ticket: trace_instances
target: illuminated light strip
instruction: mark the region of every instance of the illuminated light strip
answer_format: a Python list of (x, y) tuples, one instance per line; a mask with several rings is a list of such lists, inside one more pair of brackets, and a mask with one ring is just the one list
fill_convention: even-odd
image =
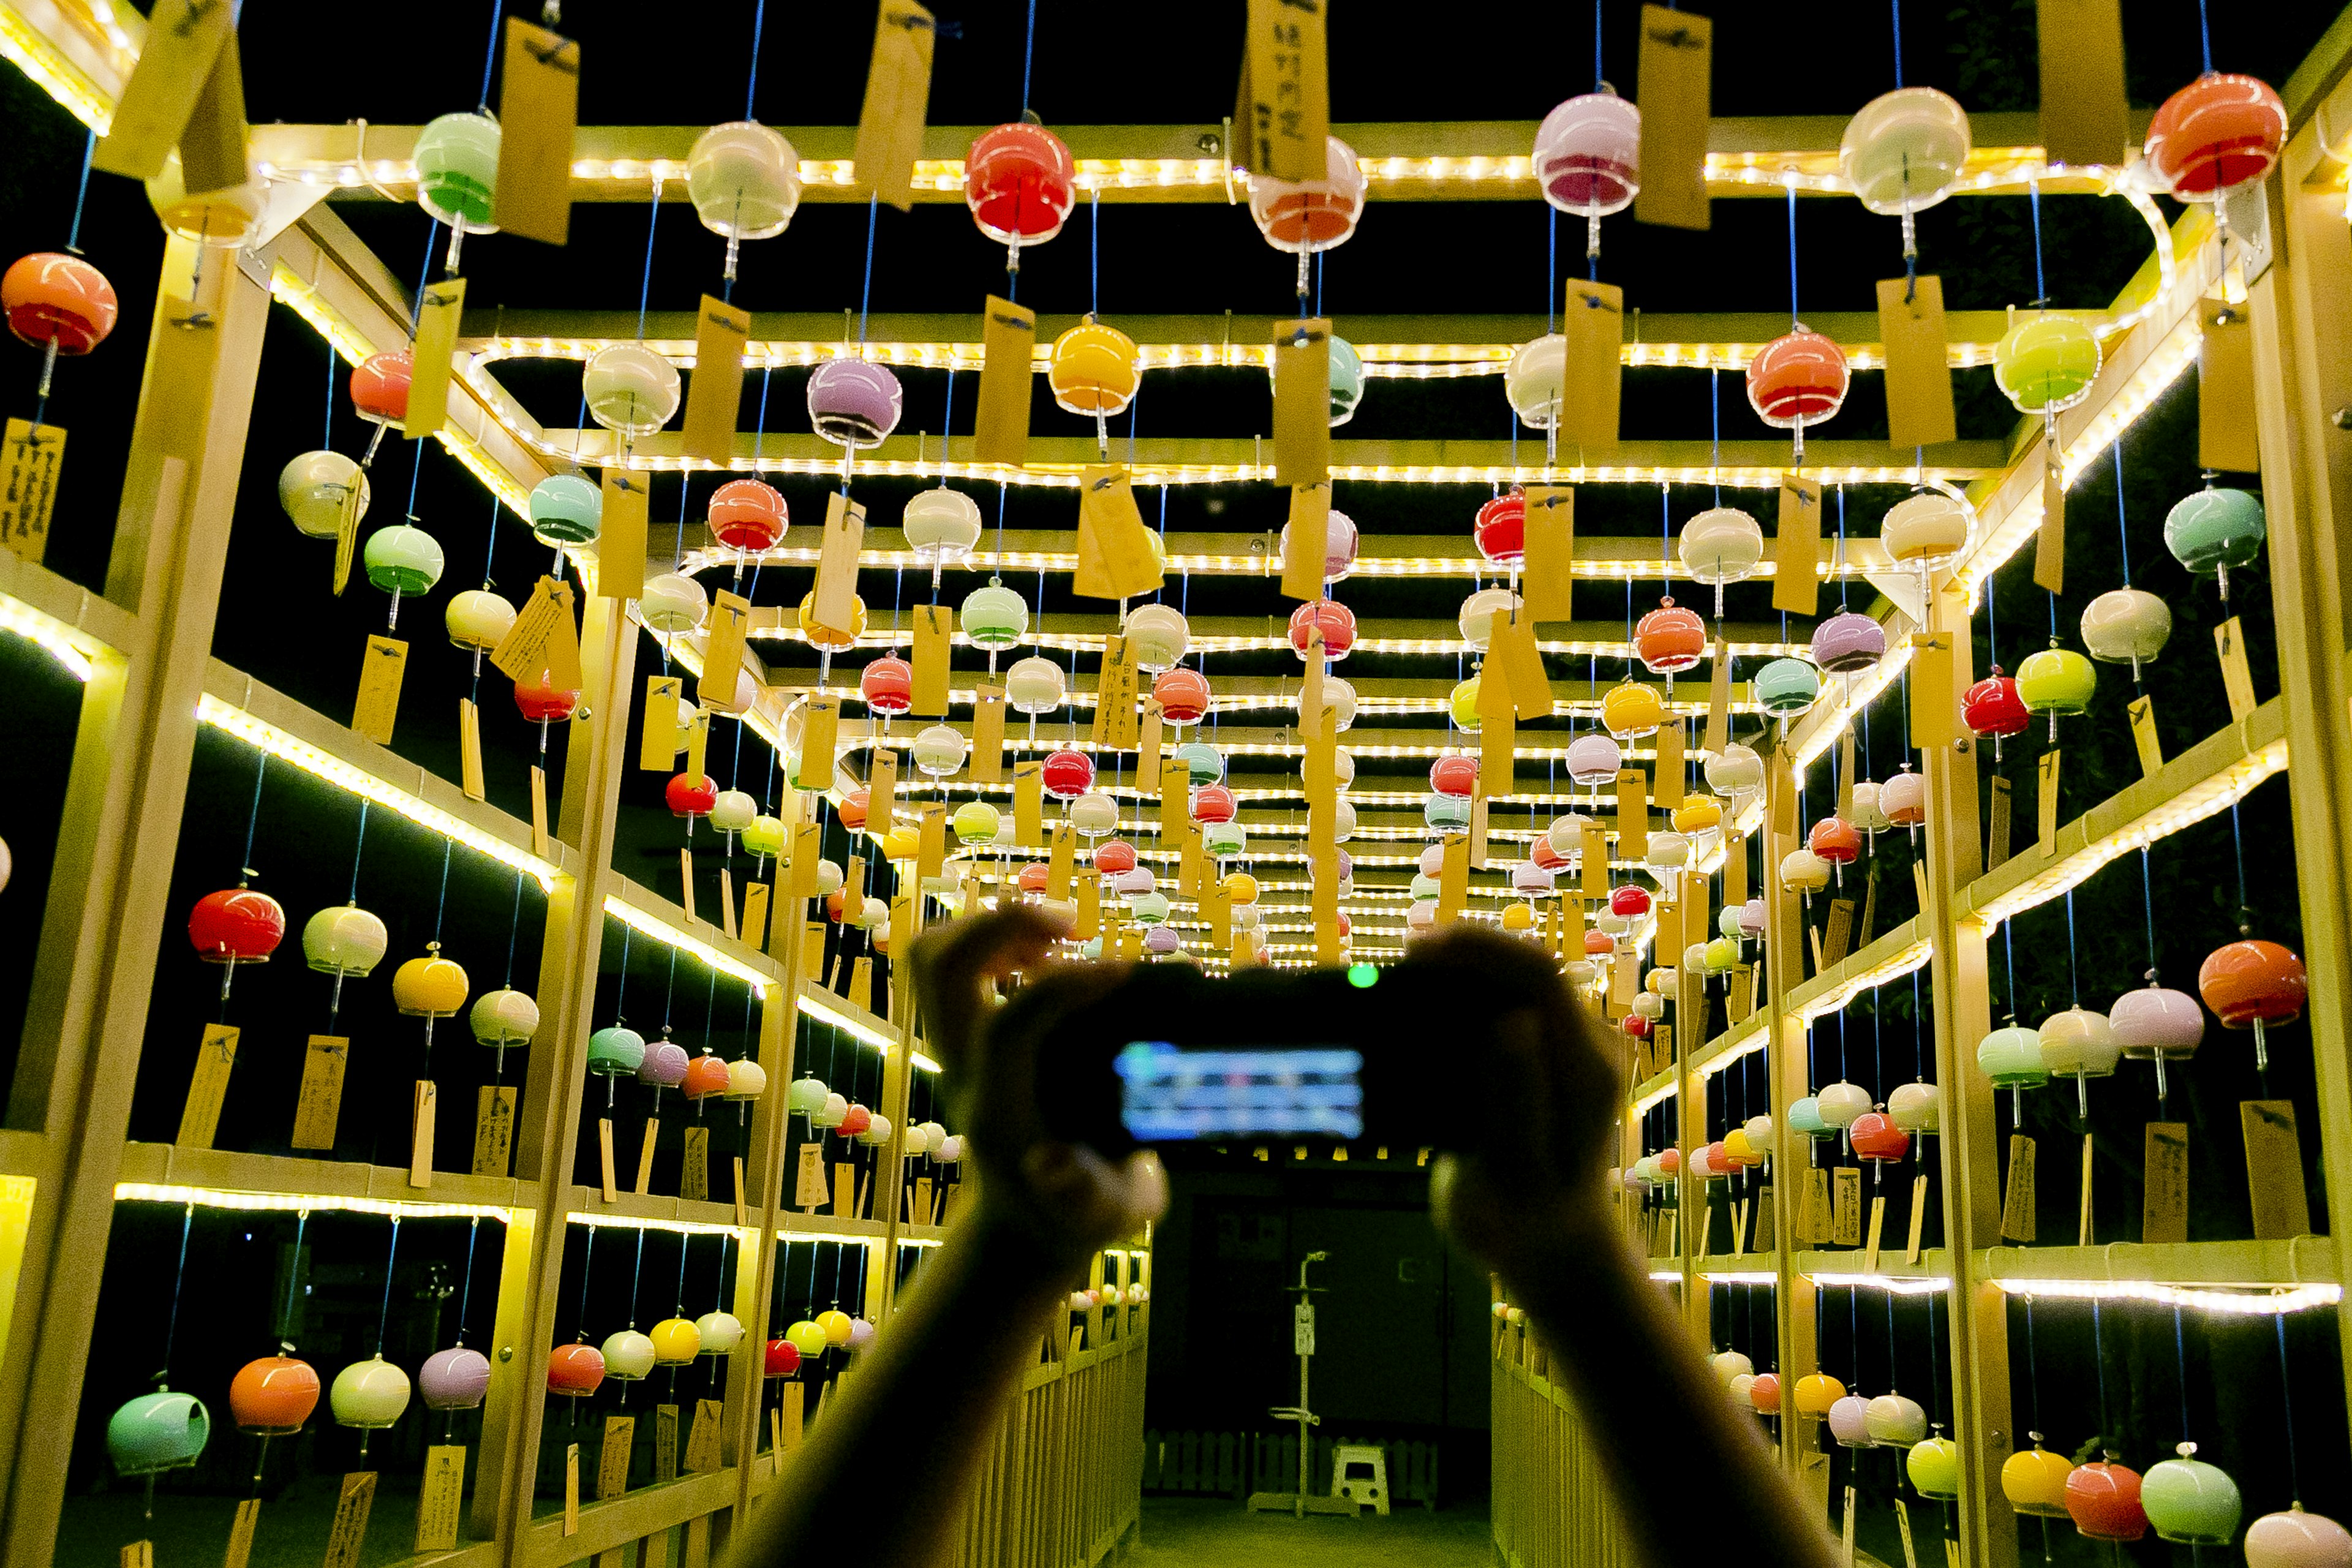
[(1820, 1272), (1810, 1276), (1817, 1288), (1879, 1289), (1895, 1295), (1928, 1295), (1948, 1291), (1953, 1284), (1948, 1276), (1918, 1276), (1863, 1273), (1840, 1273)]
[(116, 1201), (143, 1201), (234, 1210), (289, 1213), (351, 1212), (405, 1219), (452, 1217), (488, 1217), (506, 1224), (513, 1212), (508, 1206), (391, 1200), (336, 1194), (299, 1194), (232, 1191), (185, 1185), (120, 1182), (113, 1192)]
[[(113, 109), (111, 98), (68, 58), (42, 31), (13, 5), (0, 5), (0, 55), (16, 66), (36, 85), (85, 125), (102, 136), (110, 131)], [(110, 15), (108, 30), (121, 51), (120, 25)], [(127, 79), (135, 58), (119, 66), (122, 76)]]
[[(898, 1047), (897, 1037), (877, 1031), (856, 1017), (837, 1010), (804, 994), (799, 1000), (800, 1011), (845, 1031), (863, 1043), (886, 1055)], [(911, 1063), (919, 1070), (935, 1073), (940, 1070), (940, 1064), (919, 1051), (910, 1051)]]
[[(1390, 637), (1360, 635), (1351, 650), (1367, 653), (1465, 657), (1477, 653), (1465, 639), (1439, 637)], [(1286, 634), (1260, 636), (1196, 635), (1191, 638), (1191, 653), (1278, 652), (1293, 649)], [(1538, 651), (1561, 657), (1630, 659), (1634, 656), (1631, 643), (1616, 641), (1559, 641), (1538, 639)], [(1066, 651), (1100, 652), (1100, 636), (1048, 632), (1024, 637), (1022, 646)], [(1809, 656), (1811, 643), (1730, 643), (1728, 651), (1735, 658), (1796, 658)], [(756, 641), (804, 642), (797, 626), (762, 621), (751, 626), (746, 636)], [(893, 637), (888, 628), (873, 628), (869, 616), (868, 627), (853, 647), (881, 649), (906, 647), (908, 637)], [(961, 629), (952, 638), (955, 647), (971, 647)], [(1677, 704), (1688, 711), (1703, 711), (1705, 704)], [(673, 649), (688, 645), (672, 643)]]
[[(1349, 573), (1351, 578), (1441, 577), (1492, 578), (1496, 569), (1474, 553), (1458, 556), (1390, 557), (1360, 555)], [(688, 575), (742, 565), (814, 565), (820, 555), (817, 546), (779, 545), (765, 551), (739, 552), (721, 547), (707, 547), (686, 552), (677, 569)], [(1165, 562), (1167, 573), (1279, 578), (1281, 563), (1278, 552), (1271, 557), (1171, 553)], [(1001, 552), (976, 551), (956, 563), (956, 569), (975, 574), (1006, 571), (1072, 572), (1076, 568), (1076, 552), (1012, 551)], [(1618, 583), (1659, 582), (1663, 573), (1676, 581), (1689, 580), (1678, 562), (1583, 560), (1572, 563), (1570, 574), (1578, 579)], [(861, 565), (927, 572), (932, 563), (909, 551), (869, 548), (860, 554)], [(1862, 581), (1876, 567), (1854, 560), (1839, 563), (1824, 559), (1816, 571), (1822, 581)], [(1769, 570), (1758, 572), (1750, 581), (1770, 581)]]
[(709, 968), (745, 983), (761, 998), (778, 982), (772, 977), (742, 963), (682, 929), (674, 926), (656, 915), (627, 903), (615, 895), (607, 895), (604, 901), (604, 912), (635, 931), (698, 960)]
[[(1995, 1278), (1990, 1280), (2007, 1293), (2030, 1297), (2096, 1300), (2129, 1300), (2242, 1316), (2264, 1316), (2338, 1305), (2344, 1297), (2340, 1284), (2313, 1284), (2284, 1288), (2272, 1287), (2264, 1293), (2179, 1286), (2150, 1281)], [(1826, 1282), (1829, 1277), (1822, 1276), (1816, 1282)]]
[(1729, 1270), (1726, 1271), (1700, 1271), (1697, 1278), (1711, 1285), (1772, 1285), (1778, 1282), (1778, 1274), (1769, 1270)]
[(1971, 911), (1990, 927), (2063, 896), (2112, 862), (2228, 809), (2264, 781), (2288, 767), (2287, 742), (2283, 737), (2235, 763), (2136, 820), (2091, 843), (2038, 876), (1979, 905)]
[(89, 655), (74, 642), (72, 633), (64, 624), (16, 599), (0, 595), (0, 628), (25, 637), (43, 648), (79, 682), (87, 683), (94, 671)]
[(661, 1232), (688, 1236), (711, 1235), (733, 1237), (740, 1240), (748, 1239), (757, 1227), (718, 1223), (637, 1216), (609, 1212), (596, 1213), (568, 1211), (563, 1217), (567, 1224), (582, 1226), (593, 1230), (604, 1228)]
[(538, 880), (543, 891), (550, 891), (563, 874), (561, 868), (472, 825), (387, 782), (280, 730), (207, 692), (198, 703), (198, 720), (236, 736), (321, 780), (393, 811), (433, 833), (463, 845)]

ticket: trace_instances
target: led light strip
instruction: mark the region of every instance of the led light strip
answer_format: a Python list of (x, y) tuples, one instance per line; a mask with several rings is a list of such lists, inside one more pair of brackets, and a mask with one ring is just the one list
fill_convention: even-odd
[[(1475, 553), (1457, 556), (1389, 557), (1360, 554), (1349, 574), (1350, 578), (1444, 577), (1492, 579), (1498, 570)], [(762, 552), (738, 552), (722, 547), (706, 547), (685, 552), (677, 570), (689, 574), (745, 565), (814, 565), (821, 555), (818, 546), (780, 545)], [(1171, 574), (1229, 575), (1279, 579), (1282, 563), (1278, 546), (1271, 556), (1169, 554), (1164, 571)], [(1077, 559), (1074, 551), (975, 551), (955, 563), (956, 570), (975, 574), (1024, 571), (1073, 572)], [(1573, 562), (1570, 574), (1580, 580), (1622, 583), (1690, 581), (1678, 561), (1625, 559)], [(928, 573), (932, 563), (910, 551), (868, 548), (861, 553), (860, 566)], [(1875, 567), (1853, 560), (1842, 563), (1825, 559), (1816, 568), (1821, 581), (1864, 580)], [(1769, 563), (1748, 580), (1761, 583), (1772, 579)], [(1367, 535), (1366, 543), (1377, 546), (1380, 538)]]
[(512, 1212), (508, 1206), (389, 1200), (336, 1194), (297, 1194), (233, 1191), (186, 1185), (121, 1183), (115, 1187), (115, 1201), (142, 1201), (256, 1212), (283, 1212), (302, 1215), (323, 1212), (345, 1212), (374, 1215), (404, 1220), (446, 1217), (486, 1217), (507, 1223)]
[(77, 681), (88, 683), (93, 672), (89, 657), (74, 642), (72, 633), (61, 623), (16, 599), (0, 595), (0, 628), (25, 637), (43, 648)]
[[(110, 130), (114, 107), (110, 99), (58, 49), (58, 46), (14, 5), (0, 5), (0, 55), (16, 66), (28, 79), (82, 123), (102, 136)], [(112, 17), (110, 5), (100, 5), (119, 56), (130, 53), (122, 47), (120, 25)], [(127, 81), (136, 57), (117, 62), (120, 74)]]
[(603, 1228), (698, 1236), (707, 1235), (731, 1237), (740, 1241), (749, 1241), (756, 1232), (756, 1226), (736, 1226), (729, 1224), (636, 1216), (611, 1212), (593, 1213), (569, 1210), (563, 1217), (566, 1224), (584, 1226), (592, 1231)]
[(1863, 1273), (1840, 1273), (1818, 1272), (1810, 1277), (1818, 1288), (1875, 1289), (1897, 1295), (1927, 1295), (1945, 1292), (1951, 1289), (1952, 1281), (1948, 1276), (1917, 1276)]
[[(803, 994), (799, 1001), (800, 1011), (847, 1032), (866, 1045), (886, 1055), (897, 1048), (898, 1042), (895, 1036), (877, 1032), (859, 1018), (839, 1011), (821, 1001)], [(910, 1051), (910, 1061), (919, 1070), (935, 1073), (940, 1070), (940, 1064), (919, 1051)]]
[[(1392, 637), (1360, 635), (1351, 646), (1352, 652), (1463, 658), (1475, 656), (1478, 652), (1461, 637)], [(1195, 635), (1191, 639), (1191, 653), (1295, 652), (1286, 633), (1270, 633), (1261, 636)], [(1634, 656), (1631, 643), (1617, 641), (1559, 641), (1538, 639), (1538, 652), (1561, 657), (1631, 660)], [(1019, 646), (1029, 649), (1099, 653), (1101, 636), (1048, 632), (1026, 636)], [(1739, 642), (1729, 644), (1728, 653), (1740, 659), (1808, 657), (1810, 643)], [(746, 635), (754, 641), (804, 642), (798, 626), (763, 621), (754, 624)], [(869, 616), (868, 629), (857, 638), (855, 647), (880, 649), (906, 647), (910, 637), (873, 626)], [(971, 646), (960, 628), (953, 637), (954, 647), (968, 648)], [(1703, 711), (1704, 704), (1680, 704), (1685, 710)]]
[[(2029, 1297), (2081, 1300), (2130, 1300), (2239, 1316), (2267, 1316), (2340, 1304), (2344, 1293), (2339, 1284), (2313, 1284), (2284, 1288), (2273, 1287), (2263, 1294), (2167, 1284), (2151, 1281), (1995, 1278), (1991, 1280), (2006, 1293)], [(1821, 1276), (1816, 1282), (1826, 1282), (1830, 1277)]]
[(604, 902), (604, 912), (635, 931), (698, 960), (709, 968), (747, 984), (761, 998), (777, 982), (772, 976), (742, 963), (690, 933), (613, 895), (607, 895)]
[(280, 730), (207, 692), (198, 703), (198, 720), (236, 736), (325, 782), (389, 809), (433, 833), (460, 844), (537, 879), (543, 891), (551, 891), (562, 870), (557, 866), (433, 805), (419, 797)]

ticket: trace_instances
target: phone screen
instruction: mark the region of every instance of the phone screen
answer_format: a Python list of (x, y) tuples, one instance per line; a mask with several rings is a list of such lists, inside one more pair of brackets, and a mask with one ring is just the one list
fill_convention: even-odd
[(1356, 1138), (1362, 1134), (1361, 1054), (1352, 1049), (1330, 1047), (1186, 1049), (1166, 1041), (1137, 1041), (1129, 1043), (1114, 1060), (1121, 1083), (1121, 1120), (1130, 1136), (1142, 1142), (1165, 1142), (1249, 1135)]

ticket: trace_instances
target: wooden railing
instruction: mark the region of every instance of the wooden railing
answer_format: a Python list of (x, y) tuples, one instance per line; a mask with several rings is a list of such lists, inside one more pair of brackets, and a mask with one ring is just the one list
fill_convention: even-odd
[(1144, 1385), (1148, 1342), (1141, 1313), (1129, 1313), (1131, 1324), (1123, 1337), (1084, 1349), (1075, 1330), (1064, 1352), (1034, 1369), (995, 1440), (989, 1466), (970, 1504), (961, 1562), (964, 1568), (1089, 1568), (1112, 1552), (1137, 1523), (1140, 1498)]
[(1520, 1325), (1499, 1326), (1492, 1366), (1492, 1537), (1501, 1568), (1633, 1568), (1636, 1560), (1608, 1490), (1601, 1462), (1601, 1443), (1560, 1388), (1543, 1376), (1544, 1358), (1539, 1345)]

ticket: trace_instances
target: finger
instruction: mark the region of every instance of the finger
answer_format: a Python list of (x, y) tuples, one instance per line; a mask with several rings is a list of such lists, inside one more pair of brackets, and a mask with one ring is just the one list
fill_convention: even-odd
[(1057, 964), (1028, 969), (1034, 975), (1022, 990), (1015, 1008), (988, 1008), (981, 1004), (970, 1005), (982, 1034), (965, 1049), (963, 1079), (969, 1081), (974, 1113), (966, 1122), (978, 1131), (984, 1150), (1016, 1153), (1041, 1133), (1036, 1089), (1038, 1052), (1042, 1042), (1072, 1013), (1093, 1005), (1126, 982), (1130, 966), (1122, 964)]
[(913, 946), (910, 955), (926, 1037), (944, 1063), (968, 1056), (976, 1032), (987, 1015), (991, 996), (983, 986), (1015, 972), (1042, 966), (1051, 952), (1053, 942), (1066, 932), (1066, 923), (1029, 906), (1014, 907), (957, 920), (926, 932)]

